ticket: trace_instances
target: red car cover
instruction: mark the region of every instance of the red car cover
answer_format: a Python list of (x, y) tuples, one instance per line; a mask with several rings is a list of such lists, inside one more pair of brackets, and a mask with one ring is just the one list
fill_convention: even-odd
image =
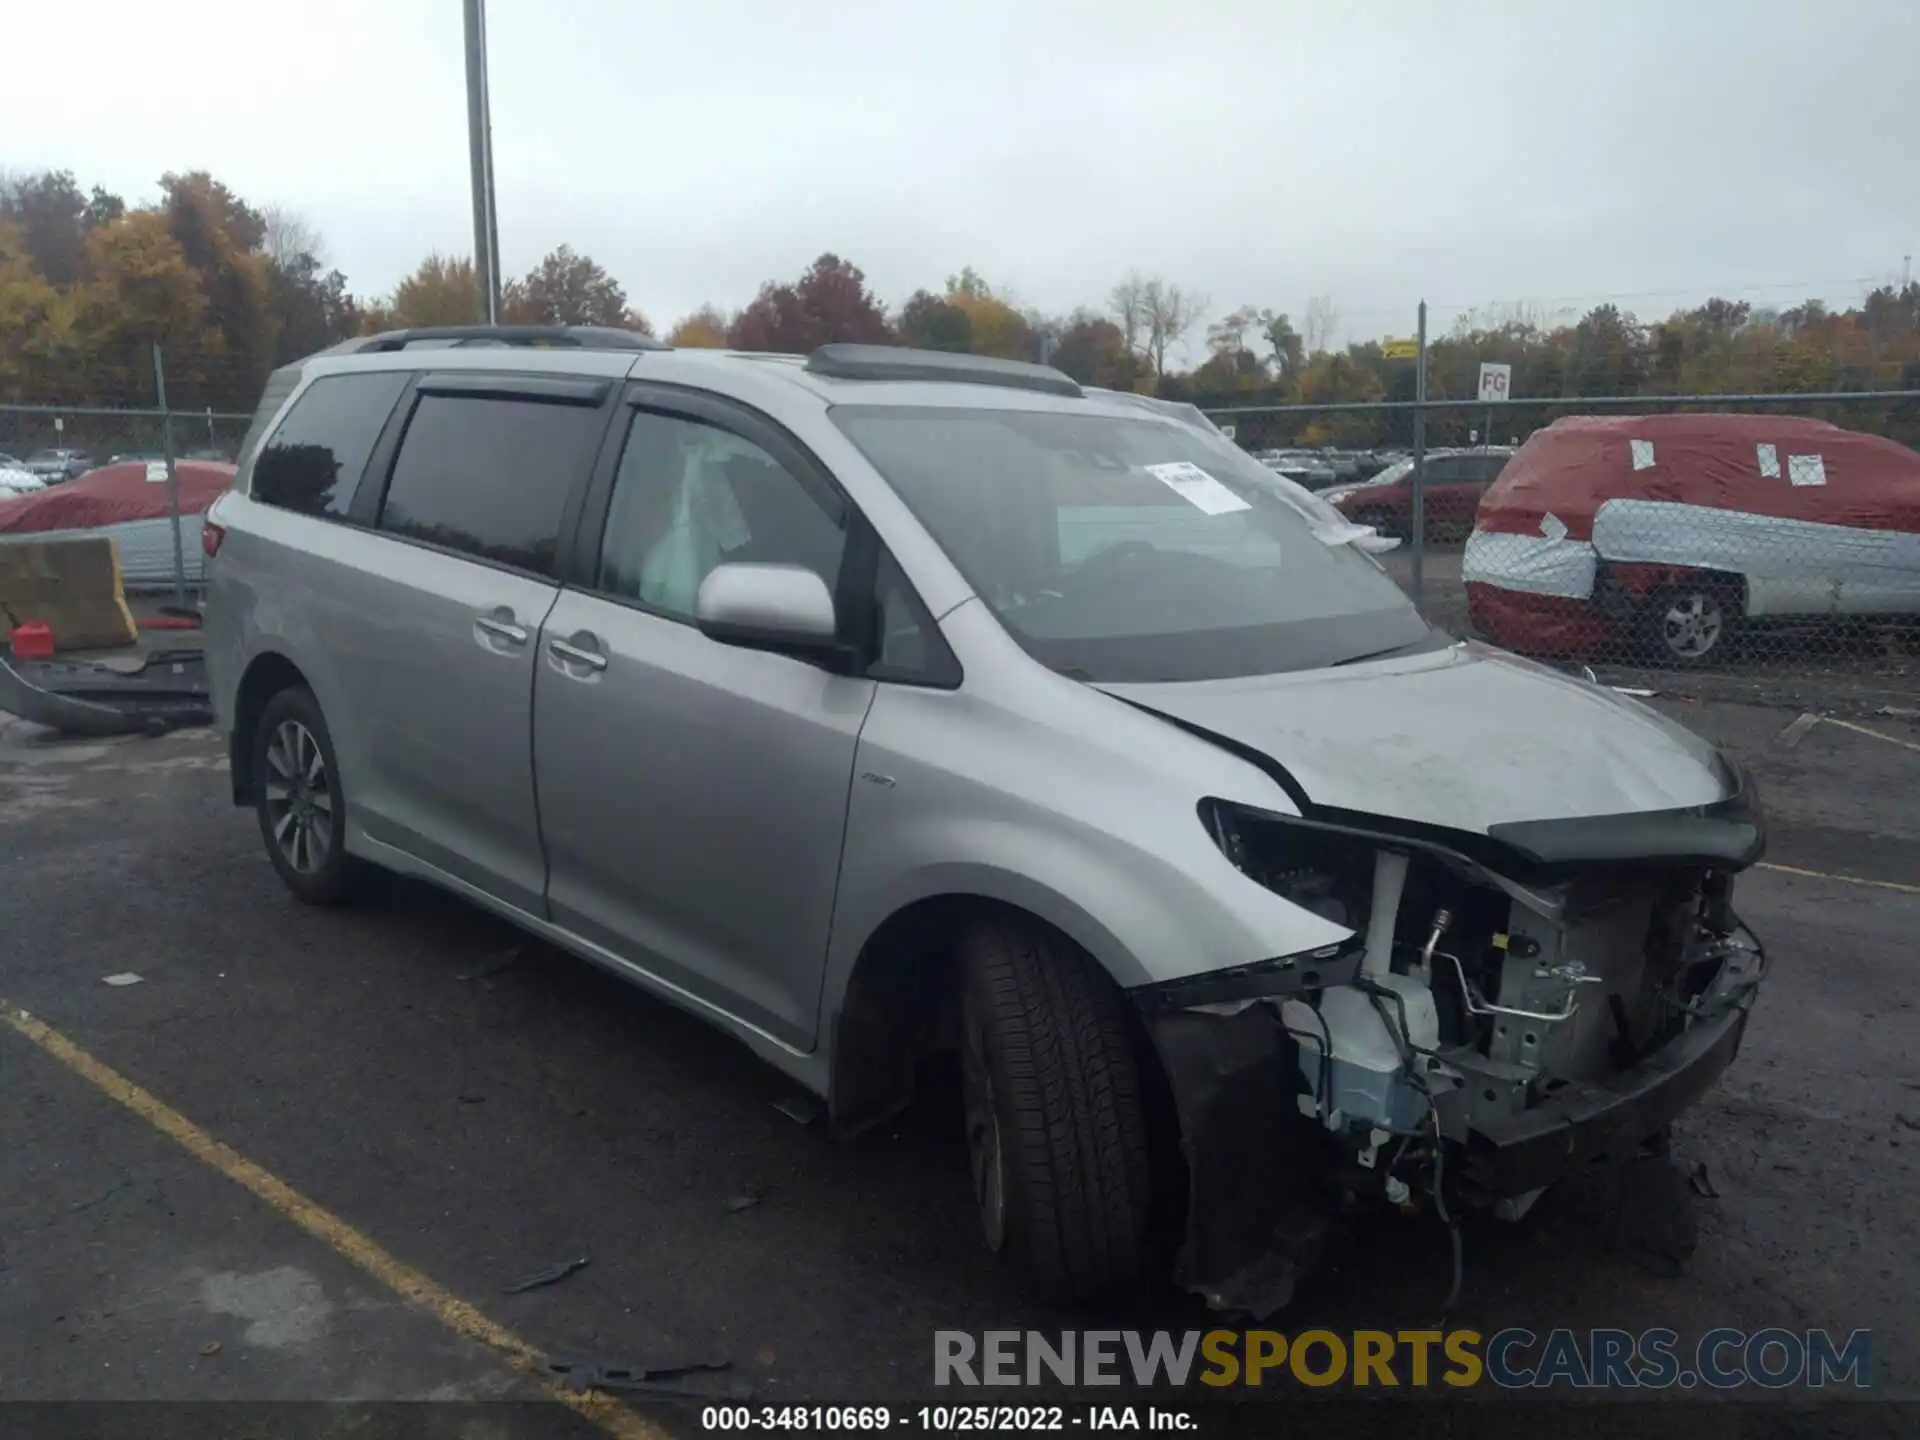
[[(73, 481), (0, 502), (0, 533), (31, 533), (93, 529), (133, 521), (168, 517), (168, 485), (148, 479), (147, 462), (133, 461), (98, 468)], [(181, 514), (203, 514), (231, 484), (237, 472), (234, 465), (211, 462), (183, 461), (175, 462)]]
[(1736, 413), (1561, 419), (1533, 435), (1483, 496), (1463, 562), (1471, 622), (1483, 636), (1508, 648), (1545, 655), (1576, 655), (1615, 639), (1640, 604), (1674, 585), (1711, 575), (1750, 617), (1920, 613), (1920, 455), (1898, 443), (1805, 418)]

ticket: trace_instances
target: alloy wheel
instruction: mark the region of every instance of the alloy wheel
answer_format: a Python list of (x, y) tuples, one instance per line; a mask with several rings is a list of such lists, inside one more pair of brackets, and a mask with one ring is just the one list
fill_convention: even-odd
[(1714, 595), (1701, 591), (1690, 591), (1673, 598), (1662, 619), (1661, 635), (1669, 651), (1678, 658), (1692, 660), (1704, 658), (1719, 644), (1726, 627), (1726, 617), (1721, 601)]
[(264, 797), (272, 837), (290, 868), (301, 874), (316, 874), (325, 863), (334, 845), (334, 794), (324, 755), (313, 731), (296, 719), (282, 720), (266, 748), (267, 773), (264, 778)]

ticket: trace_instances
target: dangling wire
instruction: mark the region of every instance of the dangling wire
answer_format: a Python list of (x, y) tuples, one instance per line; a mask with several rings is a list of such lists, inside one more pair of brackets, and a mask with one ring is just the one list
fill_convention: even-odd
[(1431, 1096), (1429, 1113), (1433, 1123), (1434, 1141), (1433, 1193), (1437, 1213), (1448, 1228), (1451, 1242), (1452, 1277), (1450, 1288), (1444, 1301), (1440, 1318), (1443, 1323), (1459, 1297), (1463, 1282), (1463, 1237), (1459, 1223), (1448, 1211), (1444, 1198), (1444, 1144), (1440, 1129), (1437, 1109), (1431, 1105)]

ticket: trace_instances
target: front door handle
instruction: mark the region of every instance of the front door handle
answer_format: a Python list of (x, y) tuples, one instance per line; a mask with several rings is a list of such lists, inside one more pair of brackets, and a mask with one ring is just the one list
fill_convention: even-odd
[(555, 638), (549, 641), (549, 649), (553, 656), (565, 663), (583, 666), (594, 671), (604, 671), (609, 663), (606, 655), (596, 650), (582, 648), (565, 640)]
[(480, 630), (514, 645), (523, 645), (529, 640), (529, 633), (525, 628), (507, 619), (500, 618), (497, 614), (484, 614), (476, 618), (476, 625)]

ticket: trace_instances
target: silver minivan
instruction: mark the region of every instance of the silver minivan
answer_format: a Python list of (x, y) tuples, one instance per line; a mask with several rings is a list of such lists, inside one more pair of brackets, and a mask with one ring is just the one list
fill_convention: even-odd
[(270, 861), (300, 900), (330, 906), (386, 873), (426, 879), (709, 1020), (824, 1099), (835, 1131), (854, 1135), (906, 1106), (929, 1056), (955, 1062), (982, 1232), (1056, 1296), (1092, 1296), (1166, 1268), (1217, 1307), (1265, 1314), (1284, 1304), (1337, 1214), (1358, 1205), (1519, 1216), (1544, 1189), (1658, 1152), (1670, 1124), (1733, 1060), (1765, 962), (1731, 907), (1733, 877), (1762, 853), (1763, 825), (1747, 775), (1717, 750), (1627, 697), (1433, 630), (1373, 557), (1380, 539), (1243, 453), (1192, 410), (1090, 389), (1039, 365), (880, 347), (830, 344), (805, 357), (668, 349), (624, 331), (465, 328), (362, 337), (274, 373), (229, 493), (209, 513), (206, 645), (238, 803), (255, 809)]

